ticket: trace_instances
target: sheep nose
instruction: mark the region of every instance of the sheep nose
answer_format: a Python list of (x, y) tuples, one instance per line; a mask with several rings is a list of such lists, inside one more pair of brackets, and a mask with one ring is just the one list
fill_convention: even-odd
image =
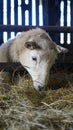
[(34, 88), (38, 91), (42, 91), (44, 87), (41, 83), (35, 82), (34, 83)]
[(38, 88), (39, 91), (42, 91), (43, 87), (39, 85)]

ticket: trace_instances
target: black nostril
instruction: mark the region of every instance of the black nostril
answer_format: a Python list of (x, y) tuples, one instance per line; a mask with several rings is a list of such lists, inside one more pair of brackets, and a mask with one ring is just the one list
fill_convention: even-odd
[(43, 87), (39, 85), (38, 87), (39, 91), (41, 91)]

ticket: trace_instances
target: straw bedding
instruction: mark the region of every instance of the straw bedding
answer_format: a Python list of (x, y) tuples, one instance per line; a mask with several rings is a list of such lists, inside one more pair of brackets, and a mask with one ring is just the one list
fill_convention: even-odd
[(46, 91), (38, 92), (33, 88), (32, 81), (30, 77), (26, 77), (24, 76), (22, 77), (18, 75), (15, 81), (11, 83), (12, 82), (2, 82), (3, 78), (0, 77), (0, 130), (73, 130), (73, 73), (59, 72), (55, 72), (57, 73), (51, 73), (50, 78), (49, 85)]

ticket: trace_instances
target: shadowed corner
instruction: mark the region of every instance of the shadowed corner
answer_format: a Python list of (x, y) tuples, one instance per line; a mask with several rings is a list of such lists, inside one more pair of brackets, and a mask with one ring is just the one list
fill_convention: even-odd
[(0, 45), (2, 45), (3, 41), (3, 39), (0, 39)]

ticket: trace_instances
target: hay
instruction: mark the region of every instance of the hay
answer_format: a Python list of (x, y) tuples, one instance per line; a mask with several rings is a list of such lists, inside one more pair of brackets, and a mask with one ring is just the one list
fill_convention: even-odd
[(55, 74), (51, 74), (50, 79), (49, 88), (48, 86), (47, 91), (37, 92), (33, 87), (32, 82), (30, 78), (22, 77), (18, 75), (14, 83), (2, 83), (0, 77), (0, 130), (72, 130), (73, 128), (73, 73), (69, 74), (65, 73), (53, 73)]

